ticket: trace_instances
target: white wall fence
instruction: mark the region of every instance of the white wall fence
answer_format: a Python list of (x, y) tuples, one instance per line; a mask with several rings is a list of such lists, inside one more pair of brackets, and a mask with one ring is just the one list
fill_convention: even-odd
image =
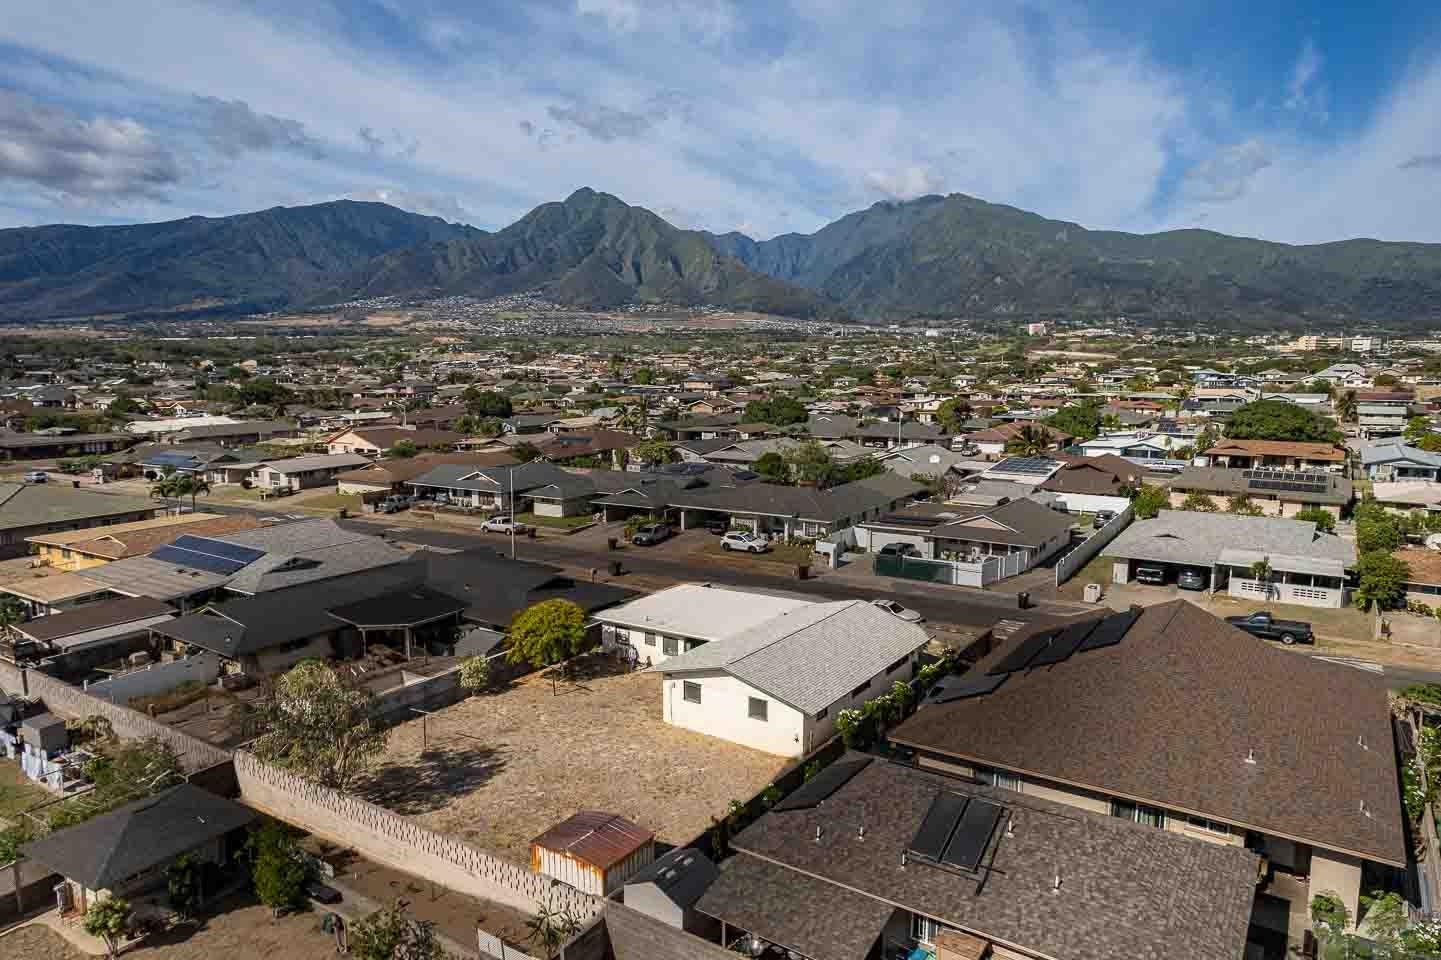
[(1006, 578), (1018, 575), (1027, 568), (1028, 556), (1025, 552), (1005, 555), (987, 556), (972, 562), (945, 560), (934, 560), (910, 556), (902, 557), (876, 556), (875, 572), (880, 575), (958, 586), (982, 587)]
[(1134, 506), (1129, 503), (1110, 521), (1060, 559), (1055, 566), (1056, 585), (1060, 586), (1066, 582), (1103, 550), (1124, 528), (1130, 524), (1134, 516)]
[(124, 704), (138, 697), (152, 697), (165, 694), (185, 684), (196, 682), (208, 685), (220, 675), (221, 661), (218, 655), (206, 651), (196, 655), (174, 661), (151, 664), (133, 671), (86, 684), (83, 689), (92, 695), (117, 703)]
[(1229, 581), (1227, 591), (1231, 596), (1243, 599), (1259, 599), (1270, 602), (1324, 608), (1339, 608), (1345, 605), (1345, 592), (1343, 588), (1332, 588), (1297, 585), (1274, 581), (1270, 582), (1232, 576)]

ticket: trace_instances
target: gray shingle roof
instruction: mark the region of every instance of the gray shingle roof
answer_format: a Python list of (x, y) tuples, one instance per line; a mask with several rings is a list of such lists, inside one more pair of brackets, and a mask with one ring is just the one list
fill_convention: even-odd
[(1216, 563), (1225, 549), (1238, 546), (1270, 556), (1276, 569), (1287, 569), (1282, 564), (1285, 557), (1304, 557), (1334, 560), (1348, 567), (1356, 563), (1355, 543), (1331, 534), (1318, 533), (1313, 522), (1277, 518), (1166, 510), (1153, 519), (1135, 522), (1121, 533), (1103, 552), (1109, 557), (1206, 566)]
[(1406, 444), (1399, 440), (1391, 440), (1361, 447), (1360, 453), (1363, 466), (1369, 466), (1382, 463), (1405, 461), (1430, 467), (1441, 467), (1441, 454), (1431, 453)]
[(858, 685), (884, 672), (889, 665), (926, 645), (928, 638), (924, 629), (901, 620), (865, 601), (850, 600), (799, 607), (722, 640), (713, 641), (664, 662), (658, 669), (666, 674), (721, 670), (762, 692), (809, 714), (830, 706)]
[(0, 483), (0, 529), (22, 529), (47, 525), (154, 511), (158, 507), (154, 500), (73, 489), (69, 485)]

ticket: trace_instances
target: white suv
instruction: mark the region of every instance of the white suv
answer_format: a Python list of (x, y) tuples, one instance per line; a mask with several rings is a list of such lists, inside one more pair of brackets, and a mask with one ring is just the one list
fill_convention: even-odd
[(481, 530), (487, 532), (494, 532), (515, 535), (525, 534), (529, 528), (524, 524), (516, 522), (510, 516), (496, 516), (481, 523)]
[(723, 550), (727, 551), (736, 550), (754, 553), (763, 553), (770, 550), (769, 544), (763, 539), (748, 531), (728, 531), (721, 538), (720, 543)]

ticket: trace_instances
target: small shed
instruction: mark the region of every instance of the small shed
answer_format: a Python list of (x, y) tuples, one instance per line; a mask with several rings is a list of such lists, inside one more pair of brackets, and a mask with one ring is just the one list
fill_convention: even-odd
[(718, 876), (716, 865), (703, 853), (693, 848), (676, 848), (656, 859), (625, 882), (623, 896), (625, 905), (674, 927), (699, 935), (707, 935), (712, 922), (693, 907)]
[(581, 811), (549, 829), (531, 842), (531, 867), (534, 872), (554, 878), (595, 896), (608, 896), (654, 860), (654, 834), (618, 815), (599, 811)]
[(63, 720), (50, 713), (43, 713), (25, 720), (21, 726), (21, 736), (26, 744), (48, 753), (65, 749), (69, 743), (69, 736)]

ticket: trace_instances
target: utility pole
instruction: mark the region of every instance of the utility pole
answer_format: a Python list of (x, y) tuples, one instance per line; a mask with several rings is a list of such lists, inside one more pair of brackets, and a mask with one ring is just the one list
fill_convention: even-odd
[(510, 517), (512, 525), (510, 533), (511, 545), (511, 559), (516, 559), (518, 531), (516, 526), (517, 522), (515, 510), (514, 466), (508, 467), (508, 480), (510, 500)]

